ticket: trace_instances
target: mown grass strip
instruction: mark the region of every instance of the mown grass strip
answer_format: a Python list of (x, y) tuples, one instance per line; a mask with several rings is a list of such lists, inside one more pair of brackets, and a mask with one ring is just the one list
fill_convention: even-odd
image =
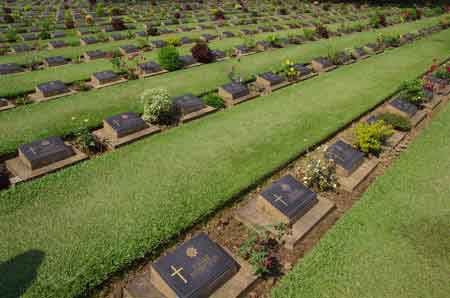
[[(23, 298), (52, 297), (66, 298), (78, 295), (86, 289), (101, 282), (111, 273), (160, 246), (162, 242), (226, 203), (232, 197), (308, 147), (316, 143), (376, 104), (386, 96), (396, 90), (401, 81), (413, 78), (426, 69), (433, 58), (441, 60), (447, 57), (450, 49), (450, 29), (402, 48), (326, 74), (298, 85), (291, 86), (266, 96), (143, 140), (92, 160), (0, 193), (0, 262), (4, 262), (32, 249), (41, 251), (46, 255), (37, 270), (36, 280), (24, 294)], [(11, 276), (11, 288), (0, 289), (4, 297), (11, 298), (16, 278)]]
[(450, 240), (449, 233), (450, 221), (449, 204), (450, 190), (448, 186), (450, 182), (450, 143), (447, 138), (450, 133), (450, 109), (448, 105), (430, 125), (384, 175), (378, 178), (361, 199), (337, 224), (326, 236), (281, 282), (273, 292), (273, 298), (328, 297), (344, 298), (359, 297), (431, 297), (440, 298), (447, 297), (450, 292)]
[[(52, 135), (66, 135), (84, 124), (83, 120), (88, 119), (91, 127), (99, 126), (105, 117), (125, 111), (143, 112), (138, 100), (140, 93), (147, 88), (160, 87), (166, 87), (173, 96), (179, 95), (190, 92), (196, 94), (209, 91), (229, 81), (228, 74), (234, 65), (243, 78), (249, 78), (255, 74), (279, 67), (284, 59), (289, 59), (300, 62), (308, 62), (313, 58), (328, 53), (330, 46), (342, 50), (349, 47), (366, 44), (375, 40), (377, 31), (360, 33), (339, 38), (311, 43), (298, 47), (290, 47), (278, 50), (275, 57), (272, 51), (242, 58), (241, 62), (230, 60), (196, 68), (169, 73), (161, 76), (140, 80), (133, 81), (123, 84), (79, 94), (45, 103), (30, 105), (0, 113), (0, 134), (2, 138), (0, 145), (0, 155), (14, 151), (20, 144), (29, 142)], [(422, 23), (413, 23), (386, 30), (401, 30), (410, 31), (422, 26)], [(73, 121), (72, 117), (78, 119)]]

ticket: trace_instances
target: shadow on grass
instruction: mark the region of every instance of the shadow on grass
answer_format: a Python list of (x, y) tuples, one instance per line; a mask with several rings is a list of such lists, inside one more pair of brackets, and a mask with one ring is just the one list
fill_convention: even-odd
[(0, 263), (0, 296), (3, 298), (20, 298), (32, 284), (37, 275), (37, 271), (45, 256), (44, 252), (37, 250), (30, 250), (22, 254), (18, 255), (11, 259), (3, 263)]

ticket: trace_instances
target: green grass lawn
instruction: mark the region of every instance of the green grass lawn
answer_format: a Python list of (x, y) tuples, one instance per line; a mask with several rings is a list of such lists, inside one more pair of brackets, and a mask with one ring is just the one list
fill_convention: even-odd
[[(147, 88), (164, 87), (174, 96), (190, 92), (196, 94), (212, 90), (229, 81), (228, 74), (234, 64), (243, 77), (249, 78), (253, 75), (279, 67), (286, 58), (299, 62), (309, 62), (313, 58), (328, 53), (330, 46), (342, 50), (349, 47), (365, 44), (376, 40), (377, 32), (364, 32), (339, 38), (311, 43), (298, 47), (290, 47), (278, 50), (276, 56), (270, 52), (266, 52), (256, 55), (244, 57), (240, 63), (234, 59), (186, 70), (182, 70), (155, 77), (141, 80), (137, 80), (103, 89), (86, 92), (44, 103), (34, 104), (0, 113), (0, 134), (2, 138), (0, 145), (0, 154), (14, 151), (20, 144), (29, 142), (53, 135), (66, 135), (78, 128), (83, 119), (89, 119), (91, 127), (100, 125), (103, 119), (116, 113), (128, 111), (142, 112), (142, 108), (138, 99), (139, 95)], [(404, 24), (396, 30), (415, 30), (420, 23)], [(78, 120), (72, 121), (73, 116)], [(205, 77), (205, 72), (209, 73)]]
[(391, 297), (405, 298), (414, 297), (441, 298), (449, 297), (450, 289), (450, 211), (449, 207), (450, 187), (450, 143), (447, 138), (450, 133), (450, 108), (448, 105), (422, 134), (394, 164), (384, 175), (378, 178), (361, 199), (337, 224), (325, 237), (281, 282), (273, 292), (272, 298), (313, 298), (324, 297), (347, 298), (356, 297), (360, 298)]
[[(54, 80), (61, 80), (66, 83), (71, 83), (75, 81), (89, 79), (92, 74), (96, 72), (105, 70), (112, 69), (112, 65), (110, 61), (105, 59), (100, 59), (84, 63), (76, 64), (69, 64), (62, 66), (42, 69), (43, 70), (0, 76), (0, 96), (8, 97), (21, 95), (27, 92), (33, 91), (38, 84)], [(68, 52), (74, 52), (76, 56), (80, 55), (85, 52), (87, 48), (92, 49), (100, 48), (104, 50), (113, 50), (124, 44), (136, 44), (136, 42), (128, 40), (109, 43), (105, 45), (93, 45), (86, 47), (59, 49), (60, 53), (53, 50), (47, 52), (53, 55), (74, 56)], [(403, 24), (389, 27), (378, 31), (380, 32), (393, 32), (401, 34), (426, 27), (437, 23), (438, 18), (428, 18), (412, 23)], [(213, 49), (229, 50), (235, 46), (244, 43), (242, 38), (237, 37), (213, 41), (208, 45)], [(271, 33), (262, 33), (255, 35), (255, 40), (263, 40), (269, 36), (275, 34), (280, 37), (286, 37), (290, 34), (300, 34), (304, 31), (297, 29), (293, 29)], [(157, 61), (158, 50), (142, 53), (145, 58)], [(179, 47), (180, 54), (185, 55), (190, 53), (191, 45)], [(18, 56), (5, 56), (10, 60), (19, 59)], [(188, 33), (194, 37), (199, 37), (201, 33)], [(331, 25), (330, 28), (337, 28), (337, 25)], [(49, 56), (45, 52), (42, 57)], [(214, 35), (215, 31), (208, 32)], [(357, 37), (364, 33), (358, 33)], [(301, 45), (302, 48), (309, 45)], [(300, 46), (290, 46), (298, 48)], [(178, 34), (173, 36), (180, 36)], [(155, 37), (150, 39), (157, 39)]]
[[(281, 90), (272, 94), (168, 131), (91, 160), (0, 193), (0, 264), (31, 250), (39, 250), (43, 262), (36, 269), (36, 278), (24, 293), (23, 298), (53, 297), (64, 298), (77, 296), (87, 288), (98, 284), (110, 274), (143, 255), (153, 251), (165, 241), (227, 202), (235, 195), (299, 153), (322, 139), (379, 102), (394, 91), (404, 79), (411, 79), (426, 69), (433, 58), (441, 60), (447, 57), (450, 49), (450, 30), (404, 47)], [(0, 290), (5, 298), (11, 298), (23, 284), (13, 283), (24, 278), (14, 271), (8, 275), (10, 281)], [(16, 258), (17, 266), (24, 266), (22, 258)]]

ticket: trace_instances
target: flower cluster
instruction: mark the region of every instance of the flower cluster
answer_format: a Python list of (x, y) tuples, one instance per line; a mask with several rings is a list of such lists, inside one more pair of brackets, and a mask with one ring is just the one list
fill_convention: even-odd
[(294, 63), (292, 60), (286, 59), (283, 63), (281, 72), (286, 76), (288, 80), (294, 80), (299, 74), (299, 73), (296, 68), (295, 70)]
[[(330, 159), (324, 158), (322, 155), (321, 157), (315, 158), (308, 157), (304, 172), (304, 176), (303, 180), (304, 184), (316, 191), (322, 192), (323, 191), (333, 190), (336, 189), (337, 185), (336, 166), (334, 161)], [(325, 152), (327, 148), (325, 147), (318, 149), (322, 152)]]
[(150, 89), (146, 90), (141, 94), (140, 98), (144, 106), (144, 110), (142, 118), (147, 121), (153, 122), (157, 122), (162, 114), (170, 111), (172, 105), (169, 94), (167, 89), (161, 88)]

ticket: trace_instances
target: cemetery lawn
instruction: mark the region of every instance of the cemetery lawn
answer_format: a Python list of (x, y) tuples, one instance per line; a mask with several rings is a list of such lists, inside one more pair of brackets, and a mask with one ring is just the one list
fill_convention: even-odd
[[(95, 72), (112, 69), (112, 65), (110, 61), (105, 59), (100, 59), (93, 61), (48, 68), (41, 70), (0, 76), (0, 96), (18, 96), (31, 91), (39, 84), (54, 80), (61, 80), (66, 83), (71, 83), (80, 80), (87, 80)], [(414, 22), (392, 26), (379, 30), (378, 32), (402, 34), (430, 26), (437, 23), (438, 18), (434, 17)], [(345, 48), (372, 42), (376, 39), (376, 33), (372, 32), (353, 33), (351, 36), (336, 38), (346, 44)], [(322, 40), (321, 41), (297, 46), (290, 46), (288, 50), (277, 50), (277, 53), (289, 52), (290, 53), (295, 51), (301, 53), (316, 51), (318, 47), (324, 49), (330, 44), (330, 41)], [(77, 56), (88, 50), (97, 49), (108, 51), (116, 49), (121, 45), (136, 44), (132, 41), (119, 41), (106, 44), (106, 47), (98, 44), (85, 47), (81, 47), (77, 51)], [(212, 49), (226, 50), (242, 43), (242, 38), (227, 38), (223, 40), (212, 41), (209, 45)], [(48, 51), (43, 57), (59, 55), (66, 57), (72, 57), (67, 52), (75, 51), (74, 47), (57, 50), (62, 52), (58, 53), (53, 50)], [(146, 59), (157, 61), (158, 50), (142, 53)], [(281, 37), (287, 37), (289, 33), (301, 34), (302, 30), (286, 30), (277, 34)], [(190, 54), (191, 45), (179, 47), (180, 54), (185, 55)], [(273, 53), (261, 53), (254, 57), (263, 60), (268, 58), (273, 58)], [(256, 40), (263, 40), (268, 36), (273, 35), (273, 33), (263, 33), (255, 35)], [(9, 60), (3, 62), (14, 62), (12, 59), (20, 57), (18, 54), (13, 56), (7, 56)], [(208, 71), (209, 66), (203, 64), (203, 71)], [(322, 50), (321, 55), (327, 55), (327, 51)], [(197, 37), (200, 33), (190, 33)], [(162, 37), (153, 37), (150, 40), (158, 39)], [(338, 27), (335, 24), (329, 28)]]
[[(450, 29), (433, 36), (404, 47), (281, 90), (274, 93), (143, 140), (91, 160), (5, 191), (0, 192), (0, 264), (23, 253), (38, 249), (43, 255), (42, 264), (27, 269), (36, 271), (36, 278), (22, 297), (27, 298), (55, 297), (72, 298), (105, 280), (109, 275), (147, 253), (154, 251), (165, 241), (230, 201), (230, 199), (284, 163), (296, 157), (298, 153), (323, 139), (394, 92), (403, 80), (414, 78), (428, 68), (432, 58), (443, 60), (450, 52)], [(12, 271), (8, 283), (0, 284), (2, 297), (12, 298), (23, 283), (14, 284), (23, 277)], [(428, 181), (428, 177), (415, 172)]]
[(449, 199), (450, 195), (450, 143), (447, 138), (450, 133), (450, 106), (447, 106), (408, 148), (385, 174), (378, 178), (361, 199), (326, 235), (320, 242), (281, 282), (273, 292), (272, 298), (316, 297), (357, 298), (374, 297), (418, 297), (441, 298), (448, 297), (450, 290), (450, 237), (449, 233), (450, 221)]
[[(182, 95), (189, 92), (196, 94), (213, 90), (221, 85), (229, 82), (228, 74), (234, 64), (242, 76), (249, 79), (255, 74), (278, 68), (285, 59), (290, 59), (297, 62), (309, 62), (314, 58), (321, 55), (327, 55), (331, 43), (336, 49), (344, 50), (349, 47), (365, 44), (376, 40), (377, 32), (366, 32), (335, 39), (331, 41), (323, 41), (277, 50), (277, 55), (268, 52), (246, 57), (238, 64), (235, 59), (191, 69), (177, 71), (160, 76), (130, 82), (102, 89), (79, 93), (75, 95), (44, 103), (28, 105), (0, 113), (0, 134), (2, 138), (0, 145), (0, 154), (13, 152), (21, 144), (54, 135), (64, 136), (69, 134), (84, 124), (83, 119), (89, 119), (88, 123), (91, 128), (99, 126), (104, 118), (118, 113), (130, 111), (137, 112), (142, 112), (142, 106), (138, 100), (139, 96), (145, 89), (157, 87), (166, 87), (173, 96)], [(442, 44), (438, 40), (449, 38), (448, 30), (423, 39), (405, 47), (414, 47), (416, 43), (421, 48), (430, 46), (430, 60), (425, 62), (431, 64), (433, 53), (432, 47), (435, 43)], [(414, 29), (419, 23), (413, 23), (398, 27), (408, 31)], [(396, 49), (388, 52), (395, 53), (403, 49)], [(393, 59), (391, 63), (397, 63)], [(206, 77), (205, 72), (209, 73)]]

